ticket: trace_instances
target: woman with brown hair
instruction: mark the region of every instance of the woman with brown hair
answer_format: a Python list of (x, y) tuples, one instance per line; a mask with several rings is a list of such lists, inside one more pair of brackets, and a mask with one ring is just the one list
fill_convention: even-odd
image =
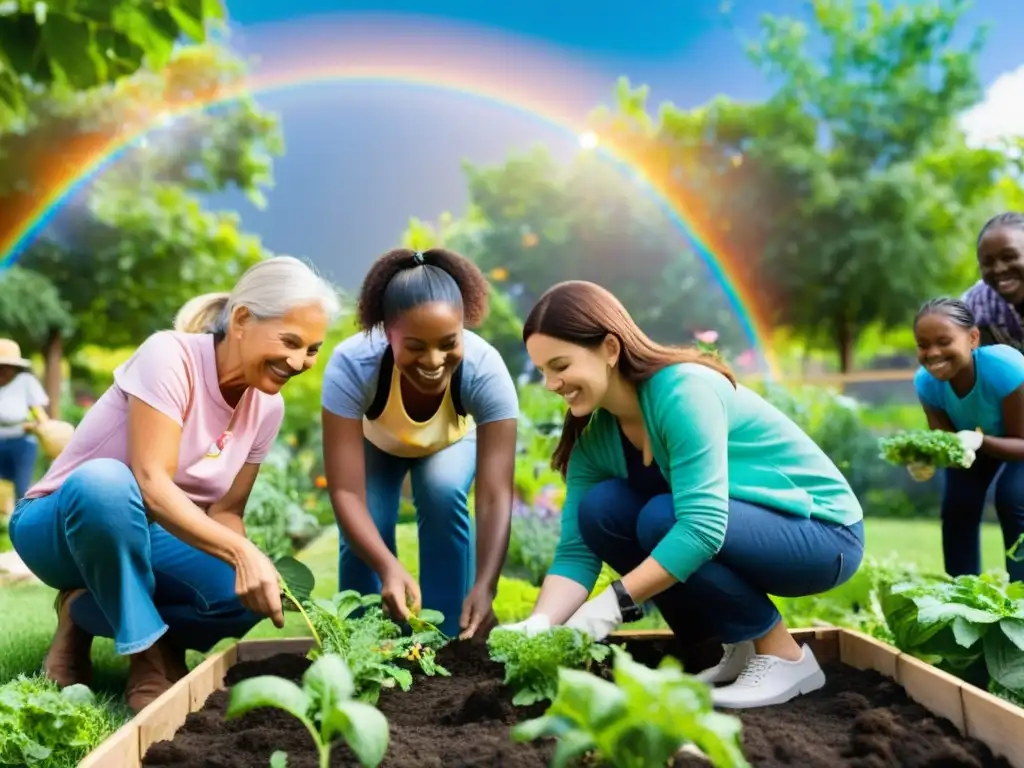
[[(787, 417), (751, 390), (739, 385), (725, 363), (694, 350), (661, 346), (647, 337), (613, 294), (592, 283), (573, 281), (554, 286), (542, 296), (525, 321), (523, 336), (531, 359), (544, 375), (546, 386), (566, 399), (569, 409), (553, 462), (567, 482), (560, 542), (530, 619), (510, 626), (531, 633), (564, 623), (602, 639), (619, 625), (642, 617), (641, 605), (652, 599), (676, 635), (692, 639), (702, 629), (725, 645), (721, 662), (698, 675), (707, 682), (726, 684), (712, 691), (716, 706), (740, 708), (778, 704), (823, 686), (824, 675), (808, 646), (797, 646), (768, 595), (801, 596), (824, 592), (848, 580), (860, 566), (864, 545), (862, 510), (847, 481), (821, 449)], [(586, 603), (604, 561), (623, 577)]]

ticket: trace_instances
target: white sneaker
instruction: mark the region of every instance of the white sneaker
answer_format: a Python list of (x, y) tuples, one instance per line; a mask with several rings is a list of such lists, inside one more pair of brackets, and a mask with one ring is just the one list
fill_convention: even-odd
[(723, 644), (723, 657), (716, 665), (700, 672), (694, 676), (702, 682), (711, 685), (723, 683), (731, 683), (736, 680), (754, 654), (754, 645), (752, 641), (746, 641), (736, 644)]
[(718, 707), (738, 709), (770, 706), (784, 703), (798, 696), (822, 688), (825, 683), (825, 676), (811, 649), (804, 644), (801, 660), (789, 661), (770, 655), (753, 655), (734, 683), (711, 691), (713, 704)]

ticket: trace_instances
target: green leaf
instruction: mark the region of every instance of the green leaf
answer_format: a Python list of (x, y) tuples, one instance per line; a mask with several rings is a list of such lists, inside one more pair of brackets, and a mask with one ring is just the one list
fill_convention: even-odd
[(274, 676), (259, 676), (241, 681), (231, 688), (228, 708), (226, 714), (227, 719), (238, 717), (258, 708), (269, 707), (280, 709), (291, 714), (304, 722), (308, 722), (308, 715), (311, 705), (310, 697), (298, 686), (290, 681)]
[(301, 602), (308, 601), (315, 587), (315, 577), (312, 572), (305, 564), (290, 556), (286, 556), (277, 560), (274, 564), (281, 578), (296, 599)]
[(990, 675), (998, 684), (1007, 689), (1017, 696), (1024, 696), (1024, 656), (1014, 643), (1002, 632), (990, 632), (984, 637), (985, 661)]
[(269, 764), (270, 768), (288, 768), (288, 760), (287, 753), (281, 750), (277, 750), (271, 754)]
[(75, 705), (80, 706), (95, 704), (96, 699), (94, 694), (86, 685), (80, 684), (76, 684), (63, 688), (60, 695)]
[(339, 655), (332, 653), (326, 653), (318, 658), (306, 671), (303, 676), (303, 684), (306, 689), (315, 693), (320, 699), (321, 704), (324, 709), (331, 709), (339, 703), (351, 699), (355, 693), (355, 688), (353, 676), (346, 661)]
[(1000, 628), (1009, 640), (1022, 652), (1024, 652), (1024, 620), (1013, 618), (1004, 618), (999, 625)]
[(371, 705), (356, 701), (349, 701), (337, 705), (326, 716), (324, 723), (325, 732), (340, 732), (345, 740), (364, 768), (375, 768), (382, 762), (388, 747), (390, 734), (387, 719), (381, 712)]
[(557, 741), (551, 763), (551, 768), (565, 768), (570, 765), (578, 758), (595, 748), (596, 744), (592, 734), (582, 730), (571, 730), (560, 737)]
[(961, 616), (957, 616), (952, 623), (952, 628), (954, 637), (957, 643), (965, 648), (970, 648), (981, 639), (985, 632), (985, 626), (972, 623)]

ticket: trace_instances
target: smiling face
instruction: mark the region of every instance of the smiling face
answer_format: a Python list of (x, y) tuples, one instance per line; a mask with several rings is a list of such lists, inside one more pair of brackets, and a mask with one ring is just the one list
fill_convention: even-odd
[(950, 380), (971, 363), (973, 350), (978, 346), (980, 338), (979, 330), (975, 328), (964, 328), (956, 324), (945, 314), (934, 312), (920, 317), (914, 327), (919, 362), (937, 379), (944, 381)]
[(294, 308), (280, 318), (257, 320), (243, 308), (239, 312), (236, 321), (242, 331), (238, 343), (239, 357), (245, 383), (268, 394), (276, 394), (291, 378), (306, 371), (314, 365), (326, 334), (328, 319), (319, 304)]
[(978, 258), (980, 273), (983, 281), (997, 291), (1002, 298), (1015, 305), (1024, 303), (1024, 230), (1016, 226), (997, 226), (986, 232), (978, 244)]
[(452, 374), (464, 357), (463, 338), (463, 317), (460, 308), (441, 302), (432, 302), (406, 310), (391, 323), (387, 330), (387, 335), (393, 351), (395, 364), (416, 390), (428, 395), (437, 395), (443, 393), (449, 384)]
[(589, 415), (601, 405), (607, 393), (618, 359), (619, 349), (617, 339), (609, 335), (599, 347), (592, 349), (536, 332), (525, 343), (532, 362), (544, 376), (546, 387), (564, 398), (572, 414), (579, 417)]

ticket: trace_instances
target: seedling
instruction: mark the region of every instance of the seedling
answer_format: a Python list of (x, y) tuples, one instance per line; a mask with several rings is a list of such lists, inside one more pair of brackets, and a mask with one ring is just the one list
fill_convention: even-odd
[(606, 763), (617, 768), (647, 768), (666, 764), (681, 749), (691, 744), (697, 747), (716, 768), (749, 768), (740, 746), (741, 726), (740, 719), (713, 711), (709, 686), (686, 674), (674, 659), (665, 658), (658, 669), (651, 669), (634, 661), (625, 650), (614, 647), (613, 683), (581, 670), (559, 669), (558, 692), (545, 714), (513, 727), (513, 738), (519, 741), (532, 741), (541, 737), (553, 736), (559, 740), (551, 763), (552, 768), (563, 768), (585, 753), (594, 752)]
[(517, 689), (512, 703), (519, 706), (527, 706), (540, 701), (553, 699), (557, 693), (560, 668), (589, 668), (594, 661), (603, 661), (608, 655), (610, 647), (594, 642), (589, 635), (565, 626), (559, 626), (532, 636), (514, 630), (498, 629), (491, 632), (487, 641), (490, 659), (505, 665), (505, 683)]
[[(371, 705), (355, 700), (354, 677), (343, 659), (333, 654), (327, 654), (315, 661), (304, 674), (301, 687), (290, 681), (276, 676), (260, 676), (241, 681), (231, 689), (226, 718), (233, 719), (258, 708), (273, 707), (289, 713), (303, 723), (312, 737), (318, 751), (320, 768), (329, 768), (331, 748), (340, 738), (345, 741), (364, 768), (376, 768), (382, 762), (389, 743), (389, 727), (385, 716)], [(271, 758), (271, 768), (283, 768), (287, 763), (286, 754), (277, 750)]]
[(310, 600), (315, 584), (315, 577), (310, 569), (293, 557), (286, 556), (279, 559), (274, 563), (278, 573), (282, 597), (287, 601), (282, 603), (284, 610), (294, 610), (301, 614), (312, 634), (317, 646), (322, 646), (321, 640), (307, 612), (303, 607), (303, 603)]

